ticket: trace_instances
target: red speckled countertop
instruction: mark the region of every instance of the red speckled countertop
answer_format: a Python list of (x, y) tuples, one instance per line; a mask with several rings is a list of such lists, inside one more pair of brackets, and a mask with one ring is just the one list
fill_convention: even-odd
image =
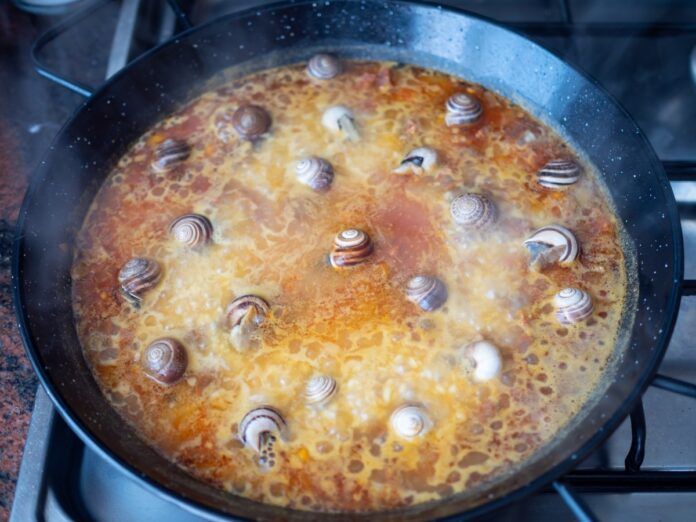
[(35, 395), (38, 384), (21, 342), (13, 309), (10, 272), (14, 227), (30, 175), (58, 129), (80, 102), (80, 98), (40, 78), (33, 69), (29, 52), (31, 44), (38, 34), (56, 22), (56, 17), (30, 15), (14, 7), (11, 2), (0, 2), (0, 417), (0, 521), (8, 520)]

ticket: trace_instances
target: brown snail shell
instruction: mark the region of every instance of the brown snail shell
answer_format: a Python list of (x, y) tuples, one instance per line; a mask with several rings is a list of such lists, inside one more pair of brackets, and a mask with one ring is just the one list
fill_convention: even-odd
[(271, 406), (261, 406), (250, 411), (244, 416), (239, 425), (238, 431), (238, 435), (241, 441), (246, 447), (250, 447), (259, 454), (259, 463), (265, 467), (272, 467), (276, 464), (273, 452), (274, 447), (278, 439), (285, 440), (287, 433), (287, 424), (281, 413)]
[(258, 329), (264, 321), (270, 310), (270, 306), (263, 298), (253, 295), (243, 295), (233, 300), (228, 307), (226, 312), (226, 316), (231, 329), (230, 336), (230, 340), (237, 350), (246, 350), (251, 347), (256, 337)]
[(577, 182), (580, 176), (581, 172), (580, 166), (574, 161), (570, 159), (556, 159), (550, 161), (537, 172), (537, 182), (544, 187), (552, 189), (563, 189)]
[(144, 372), (147, 376), (161, 384), (166, 385), (171, 385), (182, 379), (188, 365), (188, 356), (185, 348), (178, 340), (171, 338), (160, 338), (148, 345), (143, 354), (141, 361)]
[(448, 98), (446, 105), (446, 112), (445, 121), (447, 126), (459, 126), (471, 124), (477, 121), (483, 113), (483, 109), (480, 101), (475, 97), (465, 93), (457, 93)]
[(308, 62), (307, 71), (310, 76), (322, 80), (326, 80), (331, 79), (338, 75), (341, 71), (341, 64), (337, 57), (331, 54), (321, 53), (313, 56)]
[(199, 214), (185, 214), (172, 221), (169, 230), (173, 237), (179, 242), (189, 247), (194, 248), (205, 245), (211, 241), (213, 230), (212, 224), (208, 218)]
[(143, 294), (157, 285), (161, 278), (161, 269), (158, 263), (153, 259), (136, 257), (131, 259), (125, 263), (119, 272), (118, 277), (121, 294), (134, 306), (139, 307)]
[(261, 107), (256, 105), (243, 105), (236, 110), (232, 116), (232, 123), (235, 129), (241, 138), (249, 140), (256, 140), (269, 130), (271, 123), (271, 118), (267, 111)]
[(550, 225), (537, 230), (523, 243), (530, 253), (530, 263), (533, 268), (543, 268), (555, 263), (566, 264), (572, 263), (577, 257), (579, 249), (577, 241), (574, 234), (566, 228), (559, 225)]
[(465, 227), (473, 229), (481, 229), (493, 223), (497, 217), (497, 212), (495, 206), (491, 200), (484, 195), (475, 193), (464, 193), (455, 197), (451, 203), (450, 210), (452, 216), (456, 223)]
[(306, 402), (309, 404), (319, 405), (328, 403), (334, 396), (337, 392), (337, 385), (336, 380), (329, 376), (323, 375), (318, 375), (313, 377), (307, 382), (304, 393)]
[(334, 240), (334, 246), (329, 258), (331, 265), (336, 268), (341, 268), (355, 266), (367, 260), (373, 251), (373, 244), (368, 234), (361, 230), (357, 229), (348, 229), (337, 234)]
[(556, 308), (556, 318), (560, 324), (567, 325), (581, 322), (591, 316), (593, 312), (593, 304), (589, 294), (577, 288), (565, 288), (556, 294), (554, 301)]
[(417, 175), (427, 172), (433, 169), (437, 162), (437, 152), (433, 149), (426, 147), (419, 147), (410, 151), (394, 171), (394, 173), (403, 174), (410, 172)]
[(153, 169), (159, 172), (164, 172), (173, 168), (187, 159), (190, 155), (191, 151), (191, 147), (186, 141), (177, 139), (166, 139), (155, 149), (153, 165)]
[(406, 286), (406, 295), (408, 299), (416, 304), (424, 311), (433, 311), (441, 307), (447, 301), (448, 295), (447, 289), (444, 283), (439, 279), (435, 277), (427, 275), (419, 275), (410, 279)]
[(298, 180), (316, 191), (324, 191), (329, 189), (332, 183), (334, 176), (333, 166), (326, 160), (321, 158), (312, 156), (299, 161), (296, 166), (295, 171)]
[(396, 435), (403, 438), (410, 439), (424, 435), (431, 428), (433, 423), (429, 417), (425, 408), (420, 404), (405, 404), (395, 409), (390, 418), (390, 424)]

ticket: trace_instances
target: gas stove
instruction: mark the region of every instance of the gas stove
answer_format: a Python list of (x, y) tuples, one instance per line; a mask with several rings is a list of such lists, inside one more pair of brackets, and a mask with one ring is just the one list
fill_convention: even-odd
[[(685, 245), (685, 278), (696, 278), (696, 7), (680, 2), (641, 1), (628, 4), (624, 2), (559, 1), (453, 0), (440, 3), (464, 8), (508, 24), (591, 74), (620, 101), (639, 123), (667, 168), (680, 208)], [(696, 384), (696, 357), (691, 345), (696, 334), (696, 298), (684, 298), (674, 333), (659, 375), (632, 414), (598, 451), (544, 490), (488, 517), (492, 520), (555, 520), (576, 518), (580, 520), (693, 520), (696, 496)], [(142, 488), (81, 442), (56, 413), (44, 391), (38, 390), (11, 516), (13, 522), (32, 520), (94, 520), (101, 521), (146, 520), (193, 521), (202, 519)], [(58, 27), (39, 40), (36, 52), (44, 75), (78, 92), (96, 85), (148, 48), (169, 38), (187, 15), (196, 24), (232, 11), (261, 6), (265, 1), (208, 1), (182, 2), (184, 11), (172, 10), (165, 1), (127, 0), (120, 2), (70, 2), (56, 9), (78, 12), (59, 21)], [(42, 112), (33, 113), (25, 120), (26, 139), (38, 155), (68, 113), (80, 103), (77, 96), (66, 95)], [(75, 67), (67, 57), (78, 51), (90, 66)], [(684, 296), (696, 294), (696, 288), (689, 284), (684, 288)], [(46, 81), (37, 76), (28, 83)]]

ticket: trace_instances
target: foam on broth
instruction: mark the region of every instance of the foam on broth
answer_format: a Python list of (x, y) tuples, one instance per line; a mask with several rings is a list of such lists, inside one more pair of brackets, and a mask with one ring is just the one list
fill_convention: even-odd
[[(154, 447), (194, 475), (231, 492), (264, 502), (306, 510), (339, 511), (383, 510), (442, 498), (479, 486), (540, 450), (583, 407), (613, 352), (626, 292), (626, 275), (617, 222), (589, 164), (579, 182), (564, 192), (538, 187), (533, 174), (550, 159), (573, 153), (553, 131), (501, 97), (454, 77), (414, 67), (372, 62), (349, 62), (340, 76), (327, 82), (309, 79), (302, 64), (256, 73), (203, 94), (147, 132), (117, 164), (96, 197), (81, 230), (72, 274), (75, 313), (86, 358), (109, 401)], [(237, 425), (249, 408), (270, 403), (288, 420), (289, 440), (276, 446), (278, 464), (266, 472), (237, 437)], [(573, 230), (581, 246), (581, 258), (570, 266), (531, 272), (523, 242), (534, 229), (556, 223)], [(259, 347), (247, 353), (232, 349), (223, 313), (231, 300), (248, 292), (263, 296), (272, 305)], [(190, 363), (183, 381), (167, 388), (143, 376), (140, 354), (153, 339), (165, 336), (178, 338), (186, 347)], [(236, 109), (243, 102), (266, 107), (273, 120), (270, 135), (254, 144), (234, 137), (220, 141), (213, 122), (220, 111)], [(452, 197), (463, 190), (488, 193), (498, 208), (499, 221), (483, 234), (467, 233), (453, 225), (448, 208)], [(135, 310), (118, 295), (117, 273), (124, 262), (135, 255), (157, 259), (164, 277)], [(376, 247), (369, 263), (339, 272), (325, 263), (335, 233), (352, 226), (368, 231)], [(505, 361), (500, 378), (476, 384), (458, 359), (459, 348), (482, 338), (498, 345)], [(403, 297), (406, 280), (418, 273), (437, 274), (446, 284), (450, 295), (444, 309), (427, 314)], [(168, 235), (169, 222), (189, 211), (205, 214), (214, 226), (213, 244), (197, 252), (183, 248)], [(589, 321), (563, 328), (554, 319), (553, 295), (566, 285), (582, 288), (592, 296), (596, 310)], [(422, 402), (435, 424), (425, 436), (409, 441), (395, 436), (389, 425), (390, 414), (400, 403)], [(444, 125), (444, 103), (452, 93), (465, 90), (483, 102), (484, 118), (472, 127), (451, 128)], [(307, 155), (319, 155), (334, 164), (335, 178), (330, 191), (318, 194), (296, 180), (293, 163)], [(330, 133), (320, 124), (323, 109), (339, 103), (353, 109), (361, 137), (355, 144)], [(156, 173), (151, 166), (155, 147), (168, 138), (186, 139), (194, 148), (188, 161), (168, 173)], [(439, 166), (423, 176), (392, 174), (406, 152), (423, 144), (439, 151)], [(339, 387), (336, 397), (324, 407), (307, 407), (302, 393), (307, 380), (318, 373), (335, 377)]]

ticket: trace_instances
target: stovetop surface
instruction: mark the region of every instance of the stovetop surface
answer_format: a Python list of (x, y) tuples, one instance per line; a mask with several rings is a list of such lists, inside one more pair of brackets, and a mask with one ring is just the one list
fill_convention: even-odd
[[(696, 5), (680, 2), (569, 2), (574, 22), (570, 34), (561, 1), (526, 1), (524, 10), (511, 0), (444, 1), (509, 23), (592, 74), (626, 107), (639, 123), (662, 159), (696, 159), (696, 68), (691, 60), (696, 61)], [(150, 494), (83, 445), (56, 414), (43, 391), (37, 397), (11, 520), (18, 522), (26, 520), (168, 520), (172, 522), (199, 519), (164, 500)], [(696, 401), (652, 387), (643, 397), (647, 427), (647, 441), (644, 468), (696, 470)], [(664, 493), (602, 494), (585, 492), (583, 497), (601, 520), (692, 520), (696, 502), (696, 493)], [(115, 29), (122, 2), (116, 2), (97, 13), (102, 30), (65, 35), (65, 42), (56, 46), (54, 59), (72, 74), (82, 73), (85, 81), (97, 84), (104, 77), (111, 41), (102, 34)], [(696, 352), (692, 347), (696, 334), (696, 298), (684, 298), (668, 353), (659, 371), (663, 374), (696, 383)], [(81, 101), (73, 94), (64, 94), (50, 107), (33, 106), (30, 115), (21, 115), (29, 146), (41, 152), (66, 116)], [(572, 517), (559, 496), (549, 489), (515, 504), (492, 516), (490, 520), (564, 520)], [(603, 447), (578, 466), (585, 469), (602, 468), (622, 469), (631, 440), (630, 424), (626, 420)], [(263, 1), (243, 0), (236, 2), (196, 1), (190, 11), (196, 23), (236, 9), (263, 5)], [(696, 277), (696, 220), (682, 219), (687, 277)], [(94, 38), (90, 47), (98, 49), (91, 67), (73, 71), (63, 55), (76, 45), (81, 49), (85, 46), (83, 38)], [(131, 57), (161, 38), (151, 24), (137, 24)], [(673, 24), (676, 30), (659, 35), (649, 35), (631, 32), (624, 23), (644, 22)], [(696, 183), (676, 182), (672, 185), (680, 202), (696, 204)], [(39, 78), (21, 78), (28, 90), (44, 89)], [(539, 30), (538, 22), (553, 22), (559, 29), (553, 33)], [(688, 23), (693, 23), (693, 30), (683, 30)], [(600, 24), (614, 23), (613, 30)]]

